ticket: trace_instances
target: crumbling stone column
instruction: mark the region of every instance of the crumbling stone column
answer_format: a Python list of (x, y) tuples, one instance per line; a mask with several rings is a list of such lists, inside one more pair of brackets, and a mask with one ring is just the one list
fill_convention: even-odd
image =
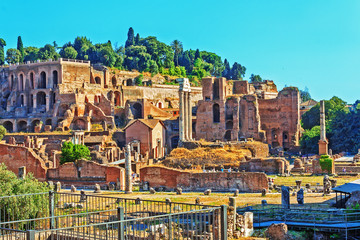
[(318, 143), (319, 147), (319, 155), (328, 155), (328, 142), (326, 138), (326, 131), (325, 112), (325, 104), (324, 100), (321, 100), (320, 103), (320, 126), (321, 130), (320, 135), (320, 139)]
[(188, 134), (187, 132), (188, 138), (188, 140), (191, 141), (192, 139), (192, 114), (191, 97), (191, 93), (189, 89), (189, 93), (188, 91), (187, 96), (188, 111), (187, 118), (187, 126)]
[(181, 91), (179, 93), (179, 142), (183, 142), (185, 140), (184, 123), (184, 93), (185, 92)]
[(131, 168), (131, 155), (130, 144), (127, 144), (125, 148), (125, 193), (132, 193), (132, 189)]

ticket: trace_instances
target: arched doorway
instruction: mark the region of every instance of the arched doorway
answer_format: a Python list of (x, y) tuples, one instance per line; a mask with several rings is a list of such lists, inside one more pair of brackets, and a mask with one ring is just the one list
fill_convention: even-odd
[(23, 93), (20, 97), (20, 102), (21, 106), (24, 106), (24, 97)]
[(34, 74), (32, 71), (30, 74), (30, 85), (31, 89), (34, 89), (35, 85), (34, 78)]
[(233, 121), (227, 121), (226, 124), (226, 129), (229, 130), (233, 129)]
[(158, 108), (162, 108), (162, 102), (158, 102)]
[(127, 79), (126, 82), (126, 86), (133, 86), (133, 80), (131, 79)]
[(27, 132), (27, 122), (22, 120), (18, 122), (17, 125), (17, 131), (20, 132)]
[(115, 97), (114, 98), (114, 105), (117, 106), (121, 106), (121, 96), (120, 92), (116, 91), (117, 92), (114, 92)]
[(24, 89), (24, 79), (23, 74), (20, 74), (19, 79), (20, 80), (19, 87), (19, 91), (23, 91)]
[(134, 119), (138, 119), (143, 118), (142, 113), (142, 105), (139, 103), (135, 103), (133, 106), (133, 113)]
[(58, 83), (58, 73), (55, 69), (53, 72), (53, 84), (54, 88), (57, 87)]
[(101, 84), (101, 80), (100, 77), (95, 77), (95, 83), (97, 84)]
[(219, 123), (220, 121), (220, 109), (219, 104), (214, 104), (213, 107), (213, 122), (215, 123)]
[(41, 72), (40, 77), (40, 81), (38, 87), (38, 88), (42, 89), (46, 88), (46, 74), (45, 72)]
[(290, 142), (289, 135), (287, 131), (284, 131), (283, 134), (283, 147), (286, 152), (288, 150), (290, 146)]
[(224, 137), (226, 141), (231, 141), (231, 130), (227, 130), (225, 133)]
[(271, 131), (272, 141), (272, 147), (277, 147), (279, 146), (278, 135), (278, 134), (276, 129), (272, 129)]
[(37, 106), (45, 106), (46, 104), (46, 94), (43, 92), (38, 92), (37, 95)]
[(117, 81), (115, 76), (113, 76), (112, 79), (112, 86), (115, 88), (117, 84)]
[(4, 127), (8, 133), (12, 133), (13, 131), (13, 123), (9, 121), (5, 121), (3, 124)]

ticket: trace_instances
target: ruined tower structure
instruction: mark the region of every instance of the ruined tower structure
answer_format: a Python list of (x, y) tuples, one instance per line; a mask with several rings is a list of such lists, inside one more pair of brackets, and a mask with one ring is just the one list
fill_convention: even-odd
[(326, 101), (322, 100), (320, 102), (320, 139), (318, 143), (319, 147), (319, 155), (328, 155), (328, 142), (326, 136), (326, 130), (325, 111), (325, 102)]
[(217, 140), (224, 141), (236, 141), (247, 138), (252, 138), (272, 145), (272, 147), (282, 147), (286, 150), (299, 145), (300, 129), (300, 111), (299, 113), (300, 98), (298, 89), (294, 87), (287, 87), (278, 93), (276, 86), (273, 81), (267, 80), (256, 83), (250, 83), (247, 81), (234, 80), (228, 81), (224, 78), (216, 78), (212, 77), (202, 79), (203, 94), (203, 98), (198, 104), (196, 126), (196, 138), (211, 141)]
[[(99, 125), (105, 130), (120, 126), (122, 121), (129, 119), (143, 119), (156, 118), (161, 120), (170, 118), (174, 115), (167, 109), (177, 109), (179, 105), (179, 87), (161, 84), (165, 79), (160, 75), (149, 77), (144, 75), (141, 86), (135, 86), (136, 79), (141, 73), (110, 69), (100, 64), (92, 64), (88, 61), (61, 58), (57, 60), (41, 61), (12, 64), (8, 66), (0, 66), (0, 82), (1, 86), (0, 93), (0, 124), (4, 125), (8, 132), (25, 132), (80, 130), (89, 131), (94, 124)], [(192, 105), (201, 99), (201, 88), (192, 88), (193, 92)]]
[(191, 91), (189, 79), (185, 78), (180, 78), (176, 80), (178, 81), (180, 85), (179, 90), (179, 140), (180, 146), (183, 142), (187, 141), (191, 141), (192, 139), (192, 114), (191, 95)]

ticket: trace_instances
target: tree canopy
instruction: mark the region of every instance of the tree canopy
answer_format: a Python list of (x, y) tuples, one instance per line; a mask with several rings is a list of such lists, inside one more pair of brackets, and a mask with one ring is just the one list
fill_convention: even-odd
[(81, 159), (90, 160), (90, 150), (85, 145), (75, 144), (69, 141), (70, 142), (64, 142), (61, 149), (62, 152), (60, 160), (60, 164), (63, 164), (67, 162), (74, 162)]

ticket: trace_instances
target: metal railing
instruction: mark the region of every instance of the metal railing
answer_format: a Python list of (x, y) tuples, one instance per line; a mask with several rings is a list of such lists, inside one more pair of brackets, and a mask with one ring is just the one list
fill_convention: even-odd
[[(125, 239), (200, 239), (226, 239), (226, 225), (223, 224), (224, 218), (222, 215), (224, 209), (221, 207), (208, 208), (210, 209), (195, 210), (187, 212), (168, 214), (148, 217), (133, 219), (127, 219), (103, 223), (72, 227), (54, 229), (50, 230), (31, 230), (27, 232), (28, 240), (43, 239)], [(118, 208), (122, 218), (124, 217), (123, 208)]]

